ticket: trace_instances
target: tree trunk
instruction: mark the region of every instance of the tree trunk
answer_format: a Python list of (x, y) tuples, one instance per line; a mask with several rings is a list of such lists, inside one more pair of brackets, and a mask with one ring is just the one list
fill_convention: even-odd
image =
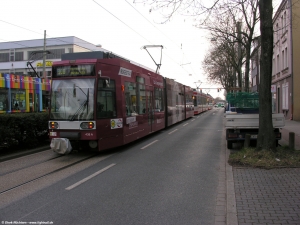
[(271, 92), (272, 70), (273, 43), (273, 32), (272, 15), (273, 13), (272, 0), (260, 0), (259, 3), (260, 19), (261, 41), (260, 73), (259, 98), (259, 131), (257, 143), (257, 150), (276, 150), (275, 135), (273, 130), (272, 117), (272, 96)]

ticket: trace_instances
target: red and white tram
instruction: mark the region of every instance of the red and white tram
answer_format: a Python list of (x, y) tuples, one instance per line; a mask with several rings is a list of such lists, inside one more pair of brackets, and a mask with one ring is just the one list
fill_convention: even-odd
[(193, 89), (193, 97), (194, 111), (194, 115), (197, 115), (208, 110), (212, 109), (212, 104), (213, 99), (210, 95), (202, 93), (202, 91), (200, 90)]
[(152, 71), (111, 53), (99, 52), (85, 52), (81, 53), (70, 53), (62, 55), (62, 61), (54, 62), (52, 70), (51, 101), (51, 108), (49, 114), (49, 132), (50, 138), (59, 142), (67, 139), (74, 143), (79, 143), (83, 146), (88, 146), (93, 149), (99, 151), (112, 148), (126, 144), (136, 140), (149, 134), (191, 117), (194, 115), (193, 94), (193, 90), (189, 87), (162, 76)]

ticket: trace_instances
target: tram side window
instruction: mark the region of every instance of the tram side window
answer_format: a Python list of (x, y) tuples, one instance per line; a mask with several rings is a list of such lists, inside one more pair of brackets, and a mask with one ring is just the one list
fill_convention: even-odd
[(144, 82), (145, 84), (145, 79), (137, 76), (136, 78), (137, 80), (137, 112), (139, 114), (145, 114), (147, 112), (146, 105), (146, 94), (145, 87)]
[(108, 85), (105, 79), (99, 79), (98, 82), (97, 101), (97, 107), (96, 109), (97, 113), (97, 118), (107, 118), (116, 117), (117, 114), (116, 109), (116, 98), (115, 81), (111, 79), (109, 84)]
[(159, 112), (164, 111), (164, 106), (163, 91), (161, 88), (154, 88), (155, 96), (155, 111)]
[(136, 83), (129, 82), (125, 82), (125, 107), (126, 116), (134, 116), (138, 115), (137, 111), (137, 107), (136, 90)]
[(197, 98), (198, 105), (202, 105), (202, 96), (201, 96)]
[(205, 97), (201, 96), (201, 105), (205, 105)]
[(186, 94), (186, 105), (189, 104), (191, 104), (192, 103), (192, 99), (190, 94)]
[(197, 95), (193, 96), (193, 102), (194, 106), (195, 106), (199, 105), (197, 103), (197, 96), (195, 96)]

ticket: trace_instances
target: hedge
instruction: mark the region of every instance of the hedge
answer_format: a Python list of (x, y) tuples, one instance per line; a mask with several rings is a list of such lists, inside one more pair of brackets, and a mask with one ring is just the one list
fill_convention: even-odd
[(0, 114), (0, 147), (8, 149), (13, 148), (30, 148), (35, 147), (49, 140), (48, 133), (48, 113), (44, 112), (40, 113), (27, 113), (5, 114)]

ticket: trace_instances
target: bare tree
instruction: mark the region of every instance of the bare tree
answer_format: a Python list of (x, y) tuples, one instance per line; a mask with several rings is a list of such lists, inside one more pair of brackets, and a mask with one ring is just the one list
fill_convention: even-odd
[[(183, 15), (192, 15), (196, 17), (202, 15), (206, 15), (201, 25), (205, 25), (209, 20), (212, 13), (216, 12), (221, 15), (230, 9), (241, 8), (244, 15), (243, 18), (247, 26), (251, 24), (255, 24), (258, 20), (257, 2), (259, 7), (260, 20), (261, 42), (262, 43), (260, 69), (261, 67), (260, 88), (259, 87), (260, 94), (259, 131), (257, 149), (275, 150), (275, 138), (273, 130), (271, 106), (272, 108), (271, 93), (272, 63), (273, 39), (273, 34), (272, 17), (273, 9), (272, 0), (219, 0), (209, 1), (193, 0), (144, 0), (152, 5), (153, 9), (169, 9), (169, 14), (167, 14), (166, 18), (170, 18), (177, 12)], [(244, 35), (241, 39), (246, 39), (251, 40), (246, 48), (247, 49), (251, 49), (251, 44), (254, 32), (251, 27), (250, 33)], [(247, 12), (252, 11), (251, 17)], [(248, 69), (250, 64), (250, 59), (248, 63)], [(248, 78), (246, 82), (249, 82), (249, 76)], [(238, 37), (239, 42), (241, 38)], [(249, 52), (249, 59), (250, 57), (250, 50)], [(246, 69), (247, 67), (247, 61), (246, 63)], [(246, 55), (247, 58), (248, 53)]]
[(236, 76), (235, 74), (238, 68), (237, 59), (237, 55), (236, 46), (231, 42), (225, 42), (221, 43), (218, 41), (214, 47), (207, 53), (202, 63), (202, 67), (210, 82), (215, 83), (221, 84), (224, 89), (229, 92), (232, 87), (235, 87)]
[(275, 136), (273, 129), (272, 118), (272, 97), (271, 92), (272, 70), (273, 43), (273, 26), (272, 19), (273, 13), (272, 0), (260, 0), (259, 4), (260, 18), (261, 44), (260, 69), (259, 104), (260, 102), (259, 121), (259, 130), (257, 148), (259, 150), (263, 149), (276, 151)]
[[(231, 1), (229, 1), (223, 6), (223, 10), (221, 14), (219, 13), (219, 9), (212, 11), (210, 18), (204, 21), (207, 29), (210, 30), (212, 37), (217, 40), (221, 40), (221, 42), (228, 42), (233, 43), (238, 47), (234, 50), (237, 52), (235, 59), (236, 59), (236, 71), (238, 75), (238, 86), (242, 89), (242, 64), (245, 64), (244, 67), (245, 80), (244, 91), (248, 92), (249, 90), (250, 58), (251, 60), (251, 45), (253, 41), (255, 29), (256, 25), (258, 21), (258, 0), (252, 1), (247, 1), (237, 0), (235, 5), (227, 3)], [(245, 50), (245, 54), (242, 54), (242, 49)]]

